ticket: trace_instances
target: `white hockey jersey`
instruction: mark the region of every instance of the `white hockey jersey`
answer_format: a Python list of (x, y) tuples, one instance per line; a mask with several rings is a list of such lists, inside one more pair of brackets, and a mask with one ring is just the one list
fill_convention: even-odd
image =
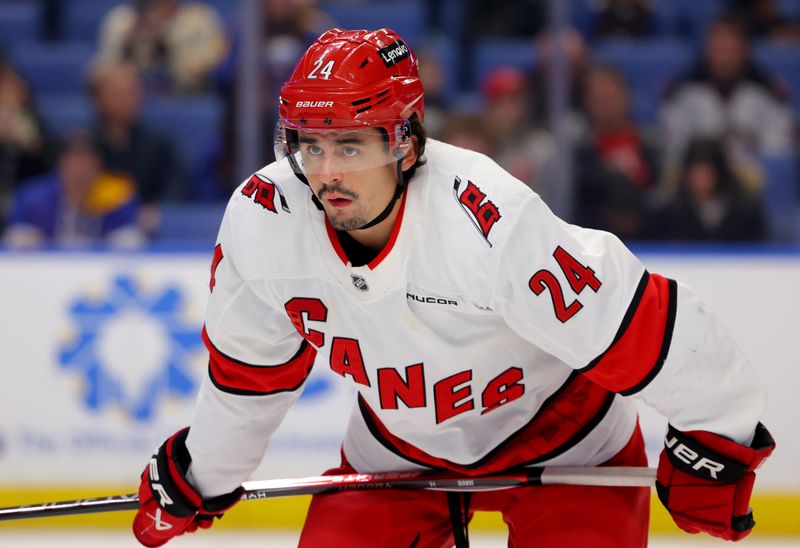
[(296, 179), (286, 160), (266, 166), (236, 190), (226, 210), (215, 249), (204, 338), (210, 352), (209, 375), (202, 388), (187, 444), (193, 459), (191, 479), (206, 497), (228, 492), (247, 479), (260, 462), (272, 434), (300, 393), (313, 364), (327, 366), (359, 390), (342, 448), (352, 467), (361, 472), (438, 467), (476, 474), (527, 464), (592, 466), (609, 459), (626, 444), (637, 422), (633, 394), (663, 413), (679, 430), (707, 430), (747, 443), (762, 412), (764, 397), (756, 378), (732, 339), (706, 305), (688, 287), (649, 272), (612, 234), (571, 226), (554, 216), (536, 194), (483, 155), (429, 139), (423, 164), (407, 187), (391, 237), (384, 250), (366, 266), (352, 267), (325, 215), (312, 204), (310, 190)]

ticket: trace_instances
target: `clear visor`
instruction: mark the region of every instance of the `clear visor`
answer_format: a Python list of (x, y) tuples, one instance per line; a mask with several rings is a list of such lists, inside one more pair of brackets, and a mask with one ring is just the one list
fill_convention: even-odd
[[(275, 153), (278, 160), (286, 158), (292, 163), (293, 168), (298, 169), (306, 176), (368, 171), (395, 164), (406, 154), (410, 145), (410, 133), (407, 122), (395, 124), (392, 139), (382, 127), (370, 127), (339, 129), (303, 129), (294, 124), (282, 120), (278, 122), (275, 134)], [(330, 124), (335, 127), (347, 124)]]

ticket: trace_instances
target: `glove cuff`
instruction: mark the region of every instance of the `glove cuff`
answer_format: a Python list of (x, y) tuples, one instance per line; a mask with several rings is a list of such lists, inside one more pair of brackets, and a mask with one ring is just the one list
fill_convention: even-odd
[[(686, 474), (709, 481), (729, 484), (738, 482), (747, 470), (746, 465), (717, 451), (719, 442), (710, 445), (699, 442), (689, 433), (681, 432), (670, 425), (665, 440), (665, 450), (668, 458), (673, 467)], [(725, 439), (716, 436), (720, 441)]]
[(186, 447), (186, 439), (190, 433), (188, 427), (177, 432), (163, 444), (159, 450), (157, 459), (160, 465), (163, 459), (169, 469), (169, 478), (182, 497), (187, 511), (191, 511), (190, 515), (199, 512), (206, 515), (220, 515), (240, 500), (245, 489), (241, 486), (228, 493), (204, 499), (186, 478), (186, 474), (192, 462), (192, 457)]
[(753, 471), (758, 468), (763, 461), (770, 456), (775, 447), (775, 443), (770, 433), (763, 424), (757, 423), (753, 440), (748, 446), (742, 445), (722, 436), (706, 431), (692, 431), (681, 433), (670, 426), (670, 433), (676, 432), (693, 440), (698, 443), (708, 451), (712, 451), (723, 458), (734, 461), (745, 467), (745, 471)]
[(188, 429), (181, 430), (166, 440), (152, 457), (146, 472), (150, 490), (157, 504), (174, 516), (183, 518), (192, 516), (196, 513), (201, 503), (201, 497), (187, 482), (184, 473), (191, 461), (190, 457), (184, 443)]

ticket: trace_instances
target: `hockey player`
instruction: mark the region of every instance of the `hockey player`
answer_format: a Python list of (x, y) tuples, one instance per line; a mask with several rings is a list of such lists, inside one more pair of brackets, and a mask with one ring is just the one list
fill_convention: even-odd
[[(240, 498), (241, 486), (262, 459), (270, 438), (301, 391), (314, 362), (328, 367), (358, 389), (336, 473), (442, 469), (477, 475), (530, 465), (647, 465), (633, 397), (640, 398), (670, 419), (670, 425), (658, 470), (657, 493), (680, 527), (735, 541), (747, 535), (755, 524), (748, 503), (758, 465), (773, 451), (774, 441), (759, 422), (765, 395), (740, 350), (707, 305), (686, 286), (646, 270), (614, 235), (569, 225), (552, 214), (537, 195), (485, 156), (425, 138), (423, 95), (416, 59), (408, 44), (391, 30), (347, 31), (336, 29), (324, 33), (306, 52), (280, 94), (277, 148), (282, 158), (258, 171), (235, 191), (227, 208), (214, 252), (204, 339), (209, 351), (209, 369), (191, 426), (171, 436), (157, 451), (143, 473), (133, 531), (143, 545), (158, 546), (177, 535), (208, 526)], [(648, 488), (547, 486), (465, 494), (424, 491), (359, 491), (313, 496), (300, 541), (303, 547), (439, 547), (466, 544), (466, 525), (473, 510), (501, 511), (510, 530), (510, 546), (646, 546), (649, 496)]]

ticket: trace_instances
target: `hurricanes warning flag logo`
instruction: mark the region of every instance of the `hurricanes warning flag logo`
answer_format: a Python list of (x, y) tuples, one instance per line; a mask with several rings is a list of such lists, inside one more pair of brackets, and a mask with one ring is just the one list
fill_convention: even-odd
[(491, 200), (487, 199), (486, 194), (480, 190), (480, 188), (471, 181), (467, 181), (466, 187), (460, 193), (460, 187), (462, 182), (459, 177), (455, 177), (454, 186), (454, 194), (460, 205), (490, 247), (493, 246), (488, 238), (490, 231), (498, 220), (502, 217), (497, 207)]

